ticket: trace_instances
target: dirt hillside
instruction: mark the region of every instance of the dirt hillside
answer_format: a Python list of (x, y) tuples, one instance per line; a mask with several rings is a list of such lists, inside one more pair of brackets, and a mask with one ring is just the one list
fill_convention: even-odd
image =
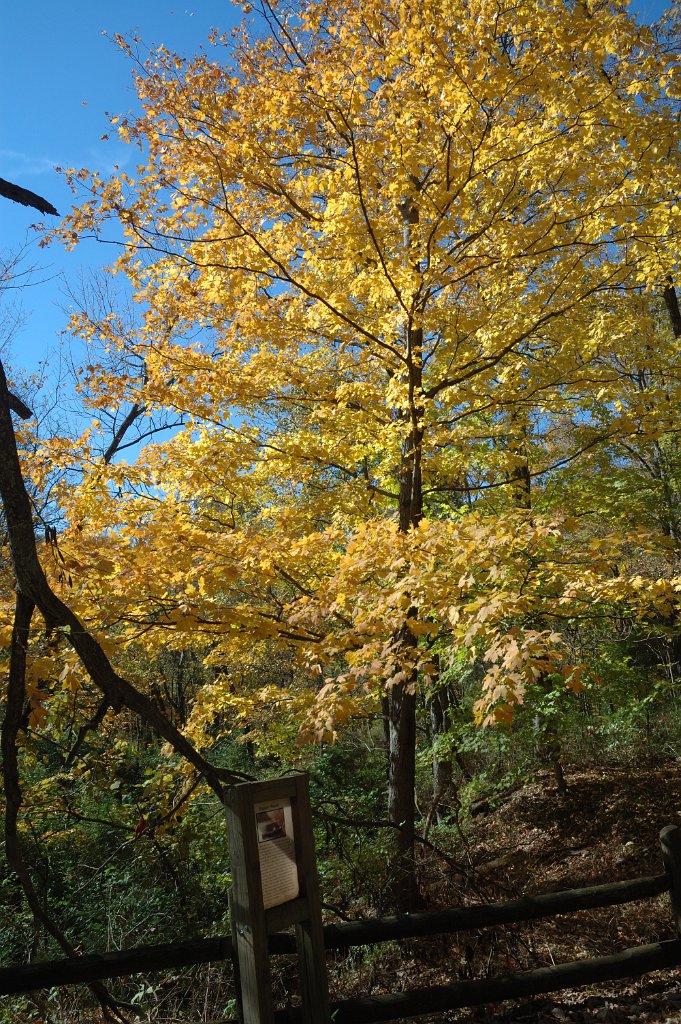
[[(570, 773), (568, 795), (558, 799), (548, 775), (505, 796), (461, 830), (466, 845), (460, 872), (447, 870), (434, 859), (423, 868), (431, 905), (452, 906), (507, 899), (660, 873), (662, 869), (658, 836), (664, 825), (681, 824), (681, 759), (661, 765), (613, 767)], [(358, 976), (356, 994), (441, 984), (469, 977), (483, 977), (612, 953), (622, 949), (675, 937), (668, 894), (664, 894), (650, 900), (519, 925), (375, 949), (375, 958)], [(631, 979), (558, 992), (552, 995), (416, 1019), (423, 1024), (479, 1024), (482, 1020), (494, 1024), (534, 1024), (597, 1021), (610, 1024), (681, 1024), (681, 968)]]

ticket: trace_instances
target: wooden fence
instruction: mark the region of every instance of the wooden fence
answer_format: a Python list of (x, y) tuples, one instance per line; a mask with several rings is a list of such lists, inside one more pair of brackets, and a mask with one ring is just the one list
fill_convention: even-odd
[[(669, 892), (676, 934), (675, 939), (628, 949), (609, 956), (575, 961), (509, 975), (332, 1003), (333, 1024), (370, 1024), (555, 991), (564, 988), (636, 976), (652, 971), (681, 965), (681, 829), (670, 825), (659, 834), (665, 872), (658, 875), (518, 899), (514, 901), (323, 926), (326, 951), (340, 950), (387, 941), (436, 935), (545, 918), (554, 915), (623, 904)], [(231, 937), (223, 937), (91, 955), (0, 969), (0, 996), (43, 988), (95, 981), (234, 958)], [(294, 935), (276, 933), (269, 936), (270, 954), (295, 953), (296, 947)], [(275, 1024), (297, 1024), (301, 1012), (293, 1008), (275, 1012)]]

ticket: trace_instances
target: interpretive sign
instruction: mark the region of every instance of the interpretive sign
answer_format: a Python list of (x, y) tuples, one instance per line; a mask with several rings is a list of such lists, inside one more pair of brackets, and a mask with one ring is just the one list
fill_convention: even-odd
[(295, 852), (292, 811), (290, 798), (261, 802), (254, 805), (257, 829), (260, 868), (264, 909), (278, 906), (294, 899), (299, 895), (298, 873)]
[(240, 784), (229, 789), (225, 801), (229, 832), (232, 878), (230, 905), (240, 993), (240, 1012), (244, 1024), (273, 1024), (274, 1017), (268, 954), (268, 935), (291, 926), (295, 929), (300, 968), (303, 1024), (326, 1024), (330, 1020), (326, 966), (307, 776), (303, 774), (264, 782)]

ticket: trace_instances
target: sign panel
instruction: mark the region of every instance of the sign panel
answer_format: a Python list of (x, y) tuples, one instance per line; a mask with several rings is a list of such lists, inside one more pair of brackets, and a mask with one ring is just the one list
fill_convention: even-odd
[(298, 871), (295, 854), (294, 831), (291, 801), (288, 797), (254, 803), (264, 910), (283, 904), (297, 898), (299, 894)]

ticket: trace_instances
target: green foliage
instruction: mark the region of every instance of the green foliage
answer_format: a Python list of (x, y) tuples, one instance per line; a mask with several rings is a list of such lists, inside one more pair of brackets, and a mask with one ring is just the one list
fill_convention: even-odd
[(385, 871), (390, 845), (390, 830), (377, 826), (387, 819), (385, 790), (386, 758), (381, 743), (381, 723), (349, 732), (341, 744), (319, 748), (310, 769), (311, 797), (314, 809), (320, 883), (323, 900), (337, 911), (344, 914), (357, 911), (357, 906), (374, 907), (383, 905), (389, 884)]

